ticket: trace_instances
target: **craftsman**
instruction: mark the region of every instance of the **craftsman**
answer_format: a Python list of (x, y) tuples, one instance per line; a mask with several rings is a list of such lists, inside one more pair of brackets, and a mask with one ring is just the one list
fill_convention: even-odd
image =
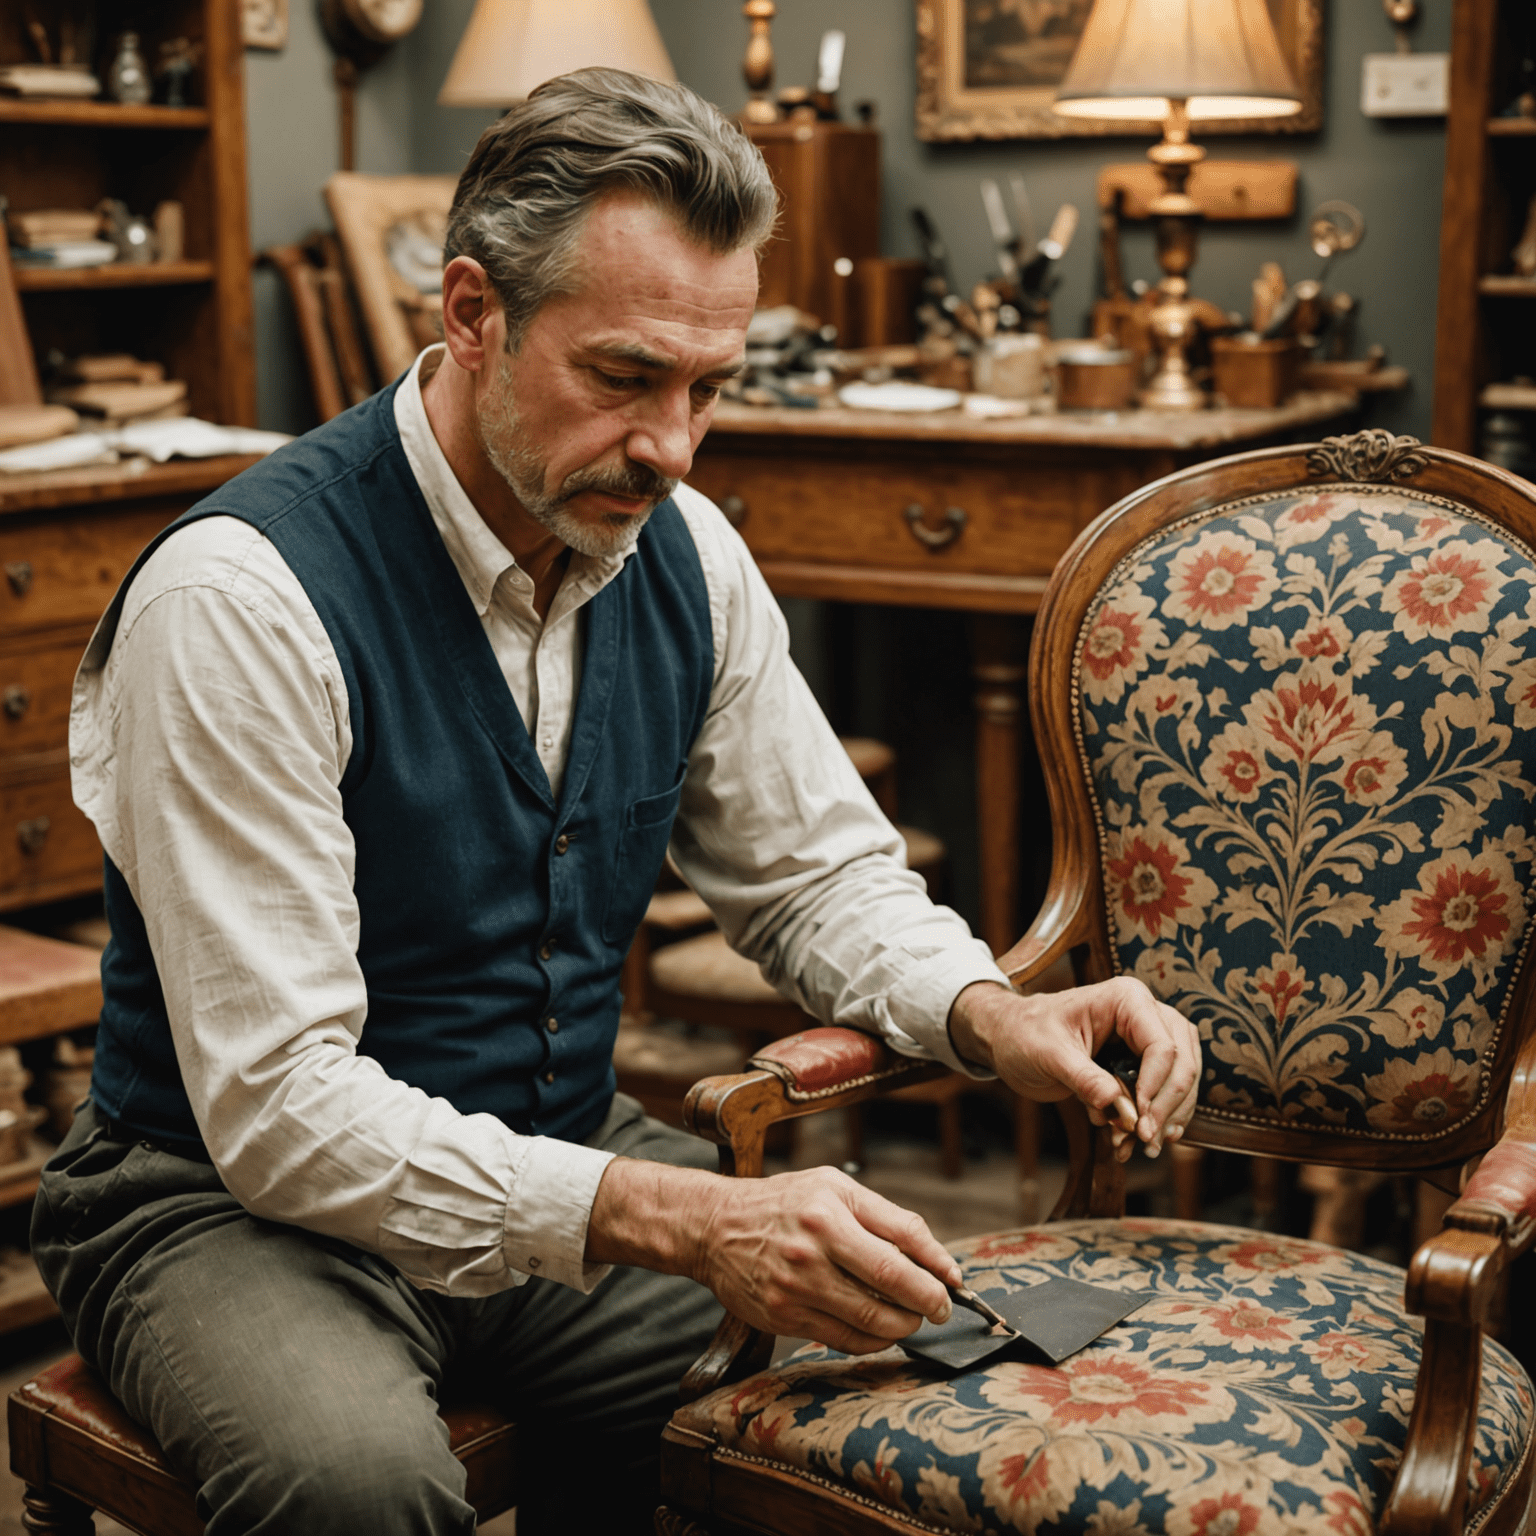
[(933, 906), (788, 657), (784, 623), (740, 540), (711, 503), (682, 485), (722, 384), (739, 368), (776, 200), (764, 163), (740, 132), (685, 88), (590, 70), (551, 82), (484, 132), (458, 187), (445, 250), (444, 335), (397, 383), (231, 482), (150, 545), (103, 621), (77, 679), (71, 742), (75, 794), (105, 845), (110, 944), (92, 1097), (43, 1178), (33, 1246), (82, 1354), (200, 1487), (210, 1533), (468, 1532), (475, 1522), (435, 1407), (444, 1380), (472, 1379), (528, 1425), (534, 1486), (518, 1530), (649, 1530), (658, 1433), (725, 1306), (761, 1327), (865, 1353), (945, 1315), (957, 1267), (920, 1221), (830, 1168), (737, 1182), (713, 1173), (713, 1148), (649, 1119), (613, 1086), (620, 967), (669, 847), (734, 944), (811, 1012), (1047, 1100), (1077, 1094), (1103, 1124), (1121, 1090), (1090, 1056), (1117, 1032), (1143, 1060), (1120, 1148), (1176, 1140), (1193, 1107), (1199, 1048), (1191, 1026), (1129, 979), (1039, 999), (1018, 997), (953, 912)]

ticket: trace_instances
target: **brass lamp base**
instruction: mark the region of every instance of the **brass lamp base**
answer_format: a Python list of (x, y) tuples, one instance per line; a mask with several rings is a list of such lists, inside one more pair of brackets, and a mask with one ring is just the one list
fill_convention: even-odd
[(1205, 150), (1189, 141), (1189, 120), (1184, 100), (1171, 100), (1163, 139), (1147, 152), (1162, 178), (1165, 189), (1149, 206), (1156, 223), (1157, 257), (1165, 276), (1157, 289), (1158, 301), (1150, 316), (1150, 327), (1159, 355), (1153, 378), (1140, 396), (1144, 408), (1168, 411), (1191, 411), (1206, 408), (1210, 398), (1193, 380), (1187, 351), (1199, 337), (1195, 308), (1188, 302), (1188, 273), (1196, 259), (1201, 211), (1185, 190), (1189, 174), (1205, 157)]

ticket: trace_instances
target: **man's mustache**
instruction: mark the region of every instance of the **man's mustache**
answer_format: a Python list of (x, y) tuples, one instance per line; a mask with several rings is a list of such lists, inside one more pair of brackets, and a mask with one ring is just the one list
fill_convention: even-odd
[(639, 499), (658, 503), (670, 495), (679, 483), (676, 479), (662, 476), (644, 466), (631, 465), (626, 468), (597, 468), (574, 471), (564, 482), (556, 499), (562, 505), (585, 491), (595, 491), (629, 499)]

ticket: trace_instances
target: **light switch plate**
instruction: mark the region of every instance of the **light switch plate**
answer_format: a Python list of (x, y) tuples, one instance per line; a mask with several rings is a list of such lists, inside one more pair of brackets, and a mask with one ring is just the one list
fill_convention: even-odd
[(1362, 111), (1367, 116), (1386, 117), (1442, 116), (1448, 112), (1449, 55), (1441, 53), (1367, 54), (1363, 60)]

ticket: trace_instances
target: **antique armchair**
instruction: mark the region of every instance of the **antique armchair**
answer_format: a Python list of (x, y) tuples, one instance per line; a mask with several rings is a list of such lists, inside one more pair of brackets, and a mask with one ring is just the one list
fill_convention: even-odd
[[(1010, 1360), (947, 1378), (892, 1351), (856, 1360), (813, 1345), (766, 1370), (772, 1342), (731, 1318), (691, 1373), (663, 1445), (663, 1533), (1084, 1531), (1104, 1536), (1264, 1536), (1273, 1533), (1516, 1533), (1531, 1501), (1533, 1400), (1526, 1372), (1494, 1339), (1510, 1263), (1536, 1236), (1536, 1038), (1528, 951), (1536, 876), (1536, 487), (1484, 464), (1379, 432), (1242, 455), (1175, 474), (1118, 503), (1083, 533), (1056, 570), (1039, 616), (1029, 674), (1034, 730), (1047, 775), (1054, 833), (1052, 881), (1040, 915), (1002, 964), (1018, 987), (1070, 952), (1084, 980), (1134, 975), (1199, 1024), (1205, 1061), (1190, 1143), (1281, 1159), (1412, 1173), (1461, 1196), (1405, 1271), (1341, 1248), (1198, 1222), (1124, 1219), (1122, 1169), (1078, 1105), (1063, 1105), (1073, 1155), (1065, 1193), (1047, 1224), (973, 1238), (955, 1247), (972, 1287), (1005, 1292), (1058, 1275), (1155, 1295), (1142, 1309), (1058, 1368)], [(759, 1052), (744, 1073), (697, 1084), (688, 1115), (738, 1176), (759, 1173), (763, 1130), (776, 1120), (853, 1101), (934, 1071), (847, 1030), (815, 1029)]]

